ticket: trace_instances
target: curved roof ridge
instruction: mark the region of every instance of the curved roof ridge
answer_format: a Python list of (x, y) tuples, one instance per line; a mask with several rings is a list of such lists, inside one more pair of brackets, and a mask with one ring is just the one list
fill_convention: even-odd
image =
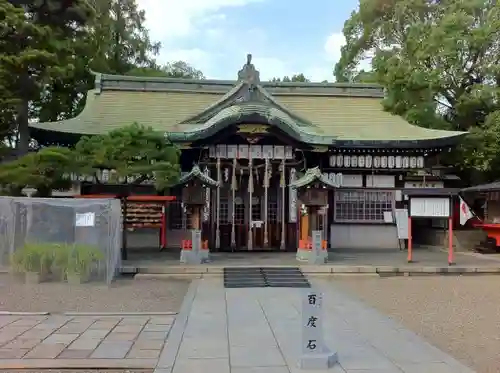
[(305, 124), (309, 126), (315, 127), (319, 127), (317, 125), (312, 122), (302, 118), (285, 107), (274, 98), (263, 86), (259, 84), (257, 87), (261, 93), (268, 100), (274, 105), (289, 116), (292, 119)]
[(30, 127), (43, 129), (47, 129), (47, 125), (51, 127), (56, 127), (60, 124), (65, 123), (84, 121), (89, 118), (91, 119), (94, 113), (93, 113), (92, 109), (94, 101), (96, 101), (96, 96), (100, 95), (100, 89), (92, 89), (87, 91), (87, 95), (85, 104), (81, 112), (74, 117), (50, 122), (33, 122), (29, 124)]

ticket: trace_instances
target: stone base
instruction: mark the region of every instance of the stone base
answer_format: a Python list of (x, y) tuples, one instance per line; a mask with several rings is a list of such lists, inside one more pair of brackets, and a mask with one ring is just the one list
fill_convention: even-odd
[(206, 263), (210, 261), (209, 255), (210, 251), (208, 250), (201, 250), (200, 253), (201, 258), (202, 262), (202, 263)]
[(322, 353), (318, 353), (304, 354), (301, 358), (299, 364), (298, 364), (300, 369), (309, 370), (323, 370), (328, 369), (335, 365), (338, 361), (338, 357), (336, 352), (326, 352)]
[(310, 264), (322, 264), (327, 263), (328, 259), (328, 252), (327, 250), (323, 250), (321, 251), (319, 256), (316, 256), (314, 252), (312, 250), (302, 249), (297, 249), (296, 259), (299, 261), (303, 262), (307, 262)]
[(180, 258), (180, 262), (184, 264), (201, 264), (204, 262), (203, 258), (201, 254), (198, 254), (190, 250), (181, 250)]

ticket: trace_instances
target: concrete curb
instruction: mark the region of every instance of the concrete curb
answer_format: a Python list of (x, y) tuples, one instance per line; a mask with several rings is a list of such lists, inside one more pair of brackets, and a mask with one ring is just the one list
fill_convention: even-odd
[[(280, 265), (282, 266), (272, 265), (272, 267), (289, 268), (300, 268), (304, 274), (316, 275), (361, 274), (377, 274), (386, 276), (391, 275), (432, 275), (453, 274), (457, 275), (468, 274), (500, 274), (500, 265), (476, 266), (428, 266), (410, 263), (402, 266), (377, 266), (363, 265), (359, 266), (341, 265)], [(222, 275), (225, 266), (212, 266), (200, 265), (198, 266), (172, 266), (149, 268), (144, 268), (136, 275), (137, 279), (158, 278), (163, 278), (174, 277), (179, 275), (188, 277), (199, 278), (208, 277), (214, 275)], [(241, 266), (244, 267), (266, 267), (261, 265), (259, 266)]]
[(50, 315), (50, 312), (27, 312), (9, 311), (0, 311), (0, 316), (46, 316)]
[(199, 283), (199, 280), (193, 280), (190, 285), (182, 303), (180, 310), (165, 342), (165, 346), (161, 352), (155, 371), (156, 372), (166, 373), (171, 371), (174, 365), (182, 340), (191, 310), (197, 291)]
[(127, 369), (154, 369), (156, 365), (156, 359), (0, 359), (0, 369), (13, 371), (30, 369), (34, 370), (49, 369), (66, 370), (84, 369), (88, 370)]

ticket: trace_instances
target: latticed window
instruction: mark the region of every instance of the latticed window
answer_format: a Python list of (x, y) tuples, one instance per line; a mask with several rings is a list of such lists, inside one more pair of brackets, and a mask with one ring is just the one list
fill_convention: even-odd
[(258, 221), (262, 220), (261, 217), (261, 206), (260, 199), (257, 197), (253, 197), (254, 200), (252, 202), (252, 221)]
[(278, 220), (278, 202), (275, 196), (274, 198), (269, 200), (268, 203), (268, 221), (272, 223), (276, 223)]
[(235, 202), (234, 208), (235, 208), (234, 214), (235, 216), (234, 218), (235, 224), (239, 225), (243, 225), (245, 222), (245, 207), (243, 198), (239, 197), (236, 197)]
[(389, 211), (393, 211), (395, 198), (394, 191), (368, 190), (337, 190), (335, 193), (335, 207), (334, 216), (336, 222), (351, 222), (384, 223), (384, 212)]
[(220, 224), (228, 224), (232, 221), (231, 220), (229, 212), (230, 206), (230, 202), (229, 198), (225, 196), (221, 196), (220, 198), (219, 213)]

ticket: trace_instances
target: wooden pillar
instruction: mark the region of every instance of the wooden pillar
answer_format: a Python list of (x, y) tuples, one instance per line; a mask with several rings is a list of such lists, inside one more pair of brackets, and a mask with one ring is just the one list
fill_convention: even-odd
[(302, 240), (307, 240), (309, 235), (309, 215), (307, 214), (303, 215), (302, 214), (300, 220), (301, 218), (300, 229), (301, 227), (300, 238)]
[(310, 220), (311, 218), (310, 226), (311, 228), (309, 232), (311, 237), (312, 235), (312, 231), (317, 230), (318, 224), (318, 207), (316, 206), (311, 206), (310, 209)]
[(191, 224), (193, 229), (198, 230), (200, 229), (201, 211), (201, 210), (200, 206), (192, 206), (193, 212), (191, 216)]

